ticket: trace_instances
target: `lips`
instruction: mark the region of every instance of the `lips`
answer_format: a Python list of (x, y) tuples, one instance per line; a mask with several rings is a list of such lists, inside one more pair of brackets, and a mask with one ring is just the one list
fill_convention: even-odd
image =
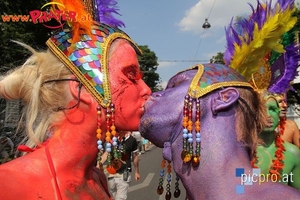
[(287, 110), (282, 110), (279, 112), (283, 113), (287, 113)]

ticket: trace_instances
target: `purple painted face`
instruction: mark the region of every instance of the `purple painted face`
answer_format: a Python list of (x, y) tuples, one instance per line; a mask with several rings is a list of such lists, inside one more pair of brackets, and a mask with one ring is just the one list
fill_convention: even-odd
[[(169, 142), (173, 143), (180, 133), (182, 129), (182, 119), (185, 95), (189, 94), (193, 98), (201, 98), (222, 87), (241, 86), (251, 87), (251, 85), (246, 81), (234, 70), (223, 65), (215, 64), (204, 64), (195, 66), (191, 69), (178, 73), (170, 79), (166, 88), (164, 91), (153, 93), (146, 103), (145, 108), (146, 111), (141, 120), (140, 129), (141, 134), (152, 142), (157, 146), (163, 148), (164, 146), (164, 142)], [(206, 110), (210, 109), (204, 102), (201, 108), (201, 113)], [(203, 125), (201, 121), (201, 126)]]
[[(151, 142), (157, 146), (162, 148), (164, 146), (164, 142), (170, 141), (171, 137), (176, 137), (176, 132), (179, 133), (182, 128), (181, 120), (184, 101), (188, 89), (192, 79), (195, 75), (196, 69), (180, 73), (176, 75), (170, 79), (166, 88), (164, 91), (158, 92), (153, 93), (146, 103), (145, 107), (146, 111), (141, 120), (140, 131), (144, 138), (148, 138)], [(157, 135), (159, 132), (159, 138)], [(172, 135), (173, 132), (175, 135)]]
[(223, 65), (211, 64), (197, 65), (191, 69), (178, 73), (170, 79), (166, 88), (164, 91), (152, 93), (151, 97), (147, 101), (145, 105), (145, 112), (141, 119), (139, 129), (143, 137), (147, 138), (155, 145), (163, 149), (162, 155), (165, 160), (172, 161), (174, 170), (181, 180), (187, 191), (187, 195), (188, 199), (195, 199), (199, 191), (198, 187), (210, 178), (207, 172), (211, 170), (212, 160), (217, 160), (227, 154), (224, 150), (220, 151), (225, 145), (232, 147), (238, 143), (235, 128), (235, 109), (239, 96), (239, 91), (234, 86), (251, 87), (250, 84), (241, 77), (233, 70)]

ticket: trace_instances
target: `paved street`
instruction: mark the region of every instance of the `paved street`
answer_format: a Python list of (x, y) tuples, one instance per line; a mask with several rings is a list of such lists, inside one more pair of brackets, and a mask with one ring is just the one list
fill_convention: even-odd
[[(128, 196), (128, 200), (165, 200), (165, 193), (161, 195), (157, 195), (157, 189), (159, 181), (160, 176), (159, 176), (161, 168), (162, 154), (162, 149), (158, 148), (155, 146), (151, 146), (150, 150), (143, 154), (139, 155), (140, 160), (139, 165), (140, 163), (140, 168), (141, 180), (138, 182), (135, 181), (133, 176), (132, 179), (133, 179), (130, 185)], [(181, 193), (180, 197), (176, 198), (173, 196), (175, 184), (175, 176), (176, 175), (172, 174), (171, 191), (172, 195), (171, 200), (185, 200), (185, 191), (180, 180), (179, 182)], [(165, 192), (167, 183), (165, 179), (163, 186)], [(165, 175), (167, 170), (165, 166)]]

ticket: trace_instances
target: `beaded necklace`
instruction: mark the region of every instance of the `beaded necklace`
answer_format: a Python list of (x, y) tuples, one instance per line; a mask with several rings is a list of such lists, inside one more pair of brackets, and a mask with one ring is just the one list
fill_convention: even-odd
[[(285, 149), (283, 144), (284, 142), (282, 138), (280, 137), (283, 135), (285, 128), (286, 119), (282, 119), (280, 120), (279, 129), (279, 135), (277, 131), (275, 131), (275, 146), (277, 149), (275, 152), (275, 159), (272, 160), (272, 165), (269, 171), (269, 173), (271, 176), (272, 181), (281, 180), (281, 173), (284, 167), (284, 163), (283, 161), (284, 157), (284, 153)], [(251, 164), (253, 168), (259, 168), (254, 164), (256, 164), (258, 159), (255, 151), (253, 159), (251, 160)], [(274, 177), (273, 175), (274, 173)]]

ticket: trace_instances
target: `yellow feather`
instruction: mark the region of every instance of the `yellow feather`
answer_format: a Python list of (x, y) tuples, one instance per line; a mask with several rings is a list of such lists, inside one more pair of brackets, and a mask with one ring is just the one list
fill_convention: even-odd
[(285, 52), (284, 47), (280, 43), (282, 35), (292, 29), (297, 21), (297, 17), (291, 17), (296, 8), (291, 9), (287, 9), (283, 12), (278, 4), (273, 11), (267, 17), (266, 21), (263, 26), (259, 30), (258, 24), (255, 24), (253, 33), (253, 37), (252, 41), (248, 44), (247, 43), (250, 36), (246, 34), (242, 36), (241, 41), (243, 41), (241, 45), (234, 44), (235, 49), (230, 66), (236, 70), (248, 80), (250, 80), (253, 73), (259, 70), (261, 65), (261, 59), (265, 57), (267, 54), (273, 50), (281, 53)]

